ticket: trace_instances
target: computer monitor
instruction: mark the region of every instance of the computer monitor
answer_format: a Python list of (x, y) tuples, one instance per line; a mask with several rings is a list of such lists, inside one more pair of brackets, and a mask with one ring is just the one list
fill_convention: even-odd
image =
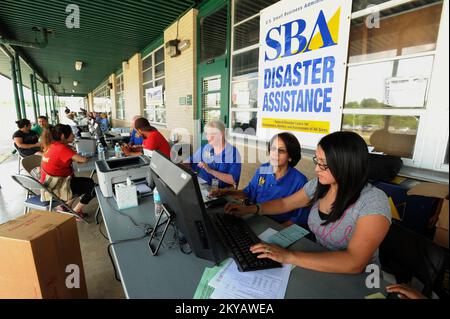
[(194, 172), (172, 162), (158, 151), (154, 151), (150, 165), (151, 175), (160, 196), (163, 205), (167, 207), (169, 211), (175, 215), (175, 222), (177, 227), (186, 238), (194, 253), (197, 257), (212, 261), (217, 264), (228, 257), (228, 253), (217, 234), (205, 208), (197, 178)]

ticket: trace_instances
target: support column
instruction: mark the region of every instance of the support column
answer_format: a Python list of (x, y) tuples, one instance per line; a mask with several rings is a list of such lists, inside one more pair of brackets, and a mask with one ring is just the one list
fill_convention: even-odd
[(43, 93), (45, 108), (45, 115), (48, 119), (48, 112), (47, 105), (46, 94), (45, 83), (42, 83), (43, 89)]
[(16, 67), (18, 86), (18, 90), (20, 98), (21, 110), (22, 117), (25, 118), (27, 117), (26, 112), (26, 103), (24, 97), (23, 88), (23, 84), (21, 70), (20, 57), (18, 53), (16, 51), (15, 56)]
[(37, 79), (36, 74), (37, 73), (33, 72), (34, 78), (34, 85), (35, 89), (36, 103), (38, 116), (40, 116), (40, 107), (39, 96), (37, 84)]
[(36, 101), (35, 90), (34, 79), (34, 75), (32, 74), (30, 74), (30, 84), (33, 107), (33, 111), (36, 124), (37, 123), (38, 115), (37, 116)]
[(17, 87), (16, 72), (15, 60), (14, 57), (11, 56), (11, 80), (13, 88), (13, 94), (15, 103), (16, 113), (17, 119), (19, 120), (22, 118), (20, 109), (20, 105), (19, 100)]

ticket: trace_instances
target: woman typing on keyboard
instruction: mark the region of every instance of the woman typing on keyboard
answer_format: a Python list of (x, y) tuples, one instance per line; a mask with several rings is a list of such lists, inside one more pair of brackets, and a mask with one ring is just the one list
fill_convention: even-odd
[(378, 257), (378, 248), (388, 231), (391, 221), (391, 212), (387, 196), (383, 192), (368, 183), (368, 153), (367, 146), (363, 139), (355, 133), (349, 132), (335, 132), (322, 138), (318, 145), (314, 161), (317, 177), (309, 182), (300, 190), (290, 196), (261, 204), (248, 206), (226, 205), (225, 212), (240, 216), (249, 214), (268, 215), (276, 215), (299, 208), (311, 205), (311, 209), (308, 219), (308, 226), (317, 238), (317, 242), (330, 251), (324, 252), (301, 252), (289, 251), (278, 246), (264, 243), (257, 244), (252, 247), (251, 252), (259, 254), (257, 258), (269, 258), (282, 263), (295, 265), (317, 271), (354, 274), (363, 272), (368, 264), (372, 263), (379, 264)]
[[(301, 147), (299, 142), (293, 134), (285, 132), (273, 136), (268, 146), (269, 158), (269, 162), (260, 166), (247, 186), (241, 190), (219, 189), (211, 192), (211, 196), (217, 197), (227, 195), (257, 204), (289, 196), (303, 188), (307, 182), (307, 178), (300, 172), (295, 167), (301, 159)], [(305, 226), (308, 218), (309, 208), (298, 208), (282, 214), (268, 216), (280, 223), (297, 223)]]

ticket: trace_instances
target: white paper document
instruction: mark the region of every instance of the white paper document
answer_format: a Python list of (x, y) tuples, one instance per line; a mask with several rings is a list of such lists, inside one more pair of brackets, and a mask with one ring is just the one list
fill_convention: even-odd
[(230, 259), (224, 266), (222, 270), (213, 277), (208, 286), (215, 288), (210, 298), (215, 299), (283, 299), (285, 294), (291, 269), (290, 265), (285, 265), (281, 268), (277, 268), (245, 272), (240, 272), (237, 267), (236, 263)]

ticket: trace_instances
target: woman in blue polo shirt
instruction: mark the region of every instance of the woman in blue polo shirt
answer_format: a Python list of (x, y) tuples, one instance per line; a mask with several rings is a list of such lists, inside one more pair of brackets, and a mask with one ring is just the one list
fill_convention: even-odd
[[(269, 162), (262, 165), (256, 172), (249, 184), (242, 190), (230, 191), (232, 190), (222, 190), (214, 191), (211, 195), (222, 196), (226, 194), (235, 197), (248, 200), (253, 203), (258, 204), (288, 196), (300, 190), (307, 182), (307, 178), (300, 172), (295, 167), (301, 158), (301, 147), (296, 137), (289, 133), (285, 132), (276, 135), (272, 138), (269, 144)], [(277, 215), (269, 216), (281, 223), (289, 221), (303, 225), (307, 224), (309, 208), (301, 208), (292, 211)]]
[(192, 157), (187, 160), (193, 170), (197, 172), (199, 177), (206, 181), (211, 186), (213, 178), (219, 180), (219, 188), (233, 187), (234, 188), (238, 186), (241, 170), (241, 160), (240, 155), (237, 149), (225, 141), (225, 124), (219, 120), (209, 121), (205, 126), (205, 131), (208, 144), (198, 149)]

